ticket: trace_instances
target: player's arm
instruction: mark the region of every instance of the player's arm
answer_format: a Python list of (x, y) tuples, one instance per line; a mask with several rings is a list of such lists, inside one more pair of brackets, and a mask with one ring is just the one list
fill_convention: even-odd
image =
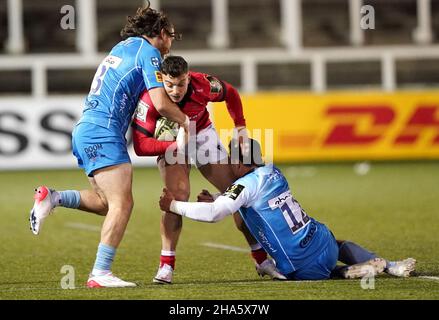
[(237, 89), (230, 84), (224, 81), (222, 81), (212, 76), (206, 75), (206, 79), (210, 82), (210, 101), (215, 102), (225, 101), (228, 111), (230, 116), (234, 122), (235, 128), (233, 133), (234, 141), (238, 142), (242, 145), (244, 152), (248, 152), (249, 148), (248, 143), (248, 136), (246, 128), (246, 121), (244, 117), (243, 107), (241, 99)]
[(170, 211), (183, 216), (202, 222), (217, 222), (229, 215), (231, 215), (239, 210), (242, 206), (246, 206), (249, 202), (251, 198), (250, 194), (244, 186), (240, 184), (232, 184), (223, 194), (219, 196), (212, 202), (188, 202), (176, 201), (170, 191), (165, 188), (163, 189), (163, 193), (160, 199), (160, 208), (165, 211)]
[(205, 84), (210, 88), (204, 91), (209, 91), (208, 100), (212, 102), (220, 102), (225, 101), (229, 114), (233, 121), (234, 121), (235, 127), (246, 127), (246, 122), (244, 117), (242, 101), (239, 94), (236, 88), (235, 88), (230, 84), (217, 78), (207, 74), (204, 74)]
[(135, 152), (138, 156), (156, 156), (164, 154), (166, 151), (174, 142), (170, 141), (160, 141), (154, 138), (153, 134), (155, 130), (157, 120), (159, 116), (154, 106), (149, 99), (149, 92), (145, 92), (141, 95), (132, 124), (133, 144)]
[(181, 126), (188, 128), (189, 124), (189, 118), (179, 109), (177, 105), (170, 100), (163, 87), (156, 87), (149, 90), (149, 94), (152, 101), (155, 107), (160, 114), (165, 117), (172, 121), (177, 122)]
[(236, 128), (246, 128), (246, 122), (244, 116), (243, 107), (241, 99), (237, 89), (232, 86), (232, 85), (228, 83), (223, 81), (223, 85), (225, 92), (225, 99), (224, 97), (229, 114), (233, 120)]
[(242, 102), (239, 94), (236, 88), (235, 88), (230, 84), (226, 82), (223, 82), (226, 91), (225, 94), (225, 100), (226, 104), (229, 114), (233, 120), (235, 125), (234, 134), (234, 140), (240, 143), (245, 153), (247, 153), (249, 149), (248, 140), (248, 136), (246, 126), (246, 122), (244, 116)]
[(141, 156), (156, 156), (164, 154), (168, 148), (172, 146), (176, 142), (170, 141), (160, 141), (154, 138), (153, 137), (152, 133), (146, 130), (135, 122), (133, 122), (133, 145), (136, 155)]
[(162, 196), (160, 199), (160, 208), (165, 211), (170, 211), (197, 221), (212, 223), (217, 222), (229, 215), (231, 215), (238, 210), (241, 206), (245, 204), (243, 198), (239, 201), (237, 201), (225, 196), (220, 196), (213, 202), (208, 203), (206, 202), (190, 202), (176, 201), (171, 193), (165, 188)]

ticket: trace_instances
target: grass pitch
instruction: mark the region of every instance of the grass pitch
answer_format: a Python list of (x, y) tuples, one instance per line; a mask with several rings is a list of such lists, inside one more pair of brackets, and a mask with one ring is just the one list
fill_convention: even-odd
[[(138, 283), (138, 288), (90, 290), (84, 286), (94, 262), (102, 217), (74, 210), (57, 209), (54, 215), (47, 219), (39, 236), (33, 236), (28, 227), (28, 213), (33, 203), (33, 189), (39, 184), (46, 184), (59, 190), (88, 188), (88, 182), (81, 170), (56, 171), (0, 172), (0, 299), (245, 299), (439, 299), (439, 162), (411, 162), (406, 163), (373, 163), (369, 172), (363, 176), (355, 173), (353, 164), (331, 164), (280, 166), (288, 179), (293, 193), (309, 215), (328, 225), (338, 239), (352, 240), (388, 259), (415, 257), (418, 261), (418, 276), (406, 279), (401, 279), (384, 276), (376, 277), (374, 289), (363, 290), (359, 280), (340, 280), (292, 282), (276, 282), (258, 278), (248, 253), (238, 249), (246, 249), (244, 238), (236, 229), (231, 217), (216, 224), (205, 224), (185, 219), (178, 249), (174, 284), (169, 286), (152, 285), (151, 281), (157, 269), (160, 249), (158, 198), (161, 192), (162, 184), (156, 168), (139, 168), (135, 170), (134, 181), (135, 208), (124, 239), (118, 251), (113, 268), (114, 273), (124, 279)], [(75, 269), (75, 290), (61, 289), (61, 281), (65, 274), (60, 271), (65, 264)], [(191, 174), (192, 198), (209, 184), (194, 169)], [(234, 250), (208, 247), (206, 243), (239, 248)]]

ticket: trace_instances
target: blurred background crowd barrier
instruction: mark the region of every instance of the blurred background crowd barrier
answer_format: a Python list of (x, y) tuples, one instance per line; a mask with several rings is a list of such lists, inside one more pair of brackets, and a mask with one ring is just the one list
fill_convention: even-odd
[[(301, 161), (408, 159), (434, 159), (439, 157), (439, 0), (152, 0), (151, 7), (165, 11), (179, 32), (183, 33), (183, 41), (174, 42), (172, 54), (183, 55), (189, 62), (191, 69), (216, 75), (237, 87), (242, 95), (249, 129), (273, 129), (274, 160), (284, 162)], [(70, 152), (70, 133), (81, 112), (83, 99), (88, 92), (97, 67), (108, 51), (120, 40), (119, 33), (129, 15), (146, 2), (138, 0), (0, 0), (0, 169), (75, 167), (74, 159)], [(213, 118), (217, 129), (232, 127), (224, 104), (211, 105)], [(141, 165), (153, 165), (155, 159), (140, 159), (134, 156), (134, 163)]]

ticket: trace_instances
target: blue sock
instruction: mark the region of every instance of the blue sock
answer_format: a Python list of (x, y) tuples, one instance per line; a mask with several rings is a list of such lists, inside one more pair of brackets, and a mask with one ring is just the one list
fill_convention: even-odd
[(64, 191), (58, 191), (59, 195), (60, 195), (59, 200), (59, 205), (63, 206), (63, 207), (76, 209), (79, 207), (80, 203), (80, 192), (76, 190), (66, 190)]
[(111, 266), (114, 259), (114, 257), (116, 253), (116, 248), (113, 247), (102, 243), (100, 243), (98, 247), (97, 255), (96, 256), (96, 260), (93, 268), (92, 273), (95, 276), (103, 275), (109, 273), (111, 270)]
[(346, 264), (347, 265), (351, 265), (361, 263), (377, 257), (375, 253), (370, 252), (362, 247), (352, 242), (348, 241), (344, 241), (339, 247), (339, 255), (338, 260)]

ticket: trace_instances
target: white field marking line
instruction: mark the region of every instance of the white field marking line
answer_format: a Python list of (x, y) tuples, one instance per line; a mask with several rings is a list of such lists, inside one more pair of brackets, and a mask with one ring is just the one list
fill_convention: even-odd
[(425, 279), (428, 280), (432, 280), (439, 281), (439, 277), (435, 276), (418, 276), (417, 278)]
[[(99, 226), (81, 223), (70, 222), (65, 224), (66, 228), (67, 227), (81, 230), (94, 232), (99, 232), (101, 231), (101, 227)], [(130, 232), (126, 231), (125, 230), (124, 234), (128, 234)]]
[(77, 229), (88, 231), (96, 232), (100, 232), (101, 231), (101, 227), (99, 226), (87, 224), (81, 223), (70, 222), (65, 224), (66, 227)]
[(239, 252), (243, 252), (247, 253), (251, 250), (250, 249), (246, 249), (239, 247), (231, 246), (220, 244), (219, 244), (207, 242), (201, 244), (204, 246), (214, 248), (227, 250)]

